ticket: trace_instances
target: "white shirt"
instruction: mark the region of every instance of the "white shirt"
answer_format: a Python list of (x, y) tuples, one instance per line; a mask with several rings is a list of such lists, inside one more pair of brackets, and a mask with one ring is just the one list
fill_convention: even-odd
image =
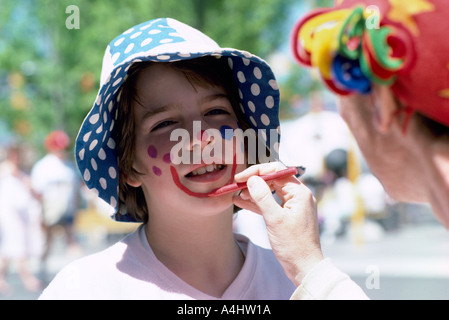
[[(200, 291), (186, 283), (167, 268), (158, 260), (148, 243), (143, 226), (140, 226), (137, 230), (106, 250), (80, 259), (70, 264), (59, 272), (42, 294), (39, 299), (209, 299), (217, 299)], [(255, 245), (244, 236), (236, 234), (235, 238), (246, 256), (244, 264), (240, 272), (224, 293), (221, 299), (289, 299), (296, 288), (287, 277), (271, 250), (265, 249)]]
[(44, 212), (44, 220), (49, 225), (56, 223), (65, 215), (72, 216), (76, 213), (77, 207), (76, 195), (79, 190), (79, 183), (77, 174), (72, 164), (67, 161), (62, 160), (53, 154), (48, 154), (35, 164), (31, 172), (31, 182), (34, 190), (42, 195), (42, 199)]

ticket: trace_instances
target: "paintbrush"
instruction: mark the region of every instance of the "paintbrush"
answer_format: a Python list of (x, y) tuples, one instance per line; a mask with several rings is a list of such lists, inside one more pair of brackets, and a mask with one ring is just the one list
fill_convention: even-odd
[[(279, 171), (264, 175), (259, 176), (266, 182), (274, 180), (286, 178), (294, 175), (298, 177), (304, 174), (305, 168), (301, 166), (299, 167), (290, 167)], [(212, 191), (207, 195), (210, 197), (215, 197), (245, 189), (247, 188), (247, 182), (242, 182), (240, 183), (232, 183), (216, 189)]]

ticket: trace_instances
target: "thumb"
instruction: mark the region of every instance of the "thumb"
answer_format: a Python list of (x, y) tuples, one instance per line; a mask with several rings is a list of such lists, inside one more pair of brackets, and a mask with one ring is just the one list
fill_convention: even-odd
[(274, 198), (268, 185), (263, 179), (258, 176), (251, 176), (247, 182), (248, 190), (253, 200), (257, 205), (264, 215), (272, 212), (280, 207)]

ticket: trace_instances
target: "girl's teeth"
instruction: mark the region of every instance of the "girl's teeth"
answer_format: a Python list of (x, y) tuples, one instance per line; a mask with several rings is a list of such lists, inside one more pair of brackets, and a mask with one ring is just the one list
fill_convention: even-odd
[(198, 175), (202, 175), (202, 174), (206, 173), (206, 168), (202, 167), (202, 168), (197, 169), (197, 173)]
[(209, 166), (199, 168), (193, 171), (192, 170), (192, 175), (195, 176), (204, 174), (207, 172), (212, 172), (216, 170), (220, 170), (223, 166), (222, 165), (218, 165), (212, 164), (214, 165), (207, 165)]

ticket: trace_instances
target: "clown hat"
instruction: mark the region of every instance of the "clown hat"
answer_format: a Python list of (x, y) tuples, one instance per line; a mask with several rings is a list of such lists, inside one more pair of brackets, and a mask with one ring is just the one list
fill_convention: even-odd
[(318, 68), (321, 78), (334, 93), (341, 95), (350, 94), (355, 92), (364, 94), (370, 92), (372, 84), (388, 85), (402, 104), (411, 112), (416, 111), (444, 125), (449, 127), (449, 44), (446, 33), (449, 28), (449, 8), (447, 0), (336, 0), (334, 8), (323, 8), (312, 11), (300, 19), (293, 29), (291, 40), (292, 51), (299, 64)]

